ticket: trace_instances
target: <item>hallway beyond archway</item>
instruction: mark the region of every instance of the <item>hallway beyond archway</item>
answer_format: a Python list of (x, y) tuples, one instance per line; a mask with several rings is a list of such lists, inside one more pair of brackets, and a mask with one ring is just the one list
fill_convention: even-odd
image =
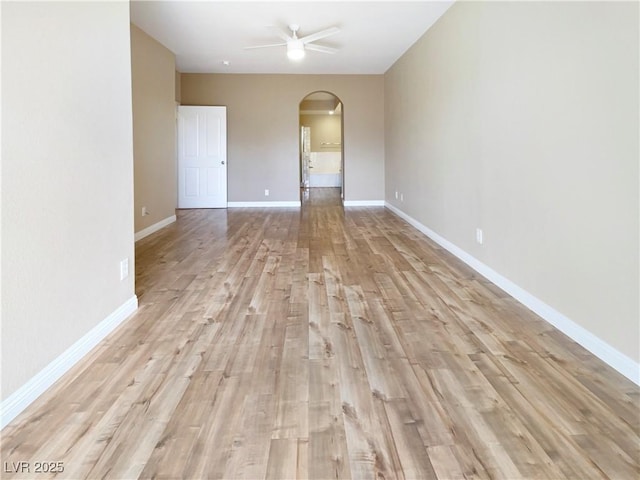
[(343, 189), (344, 184), (343, 123), (343, 104), (337, 96), (330, 92), (321, 91), (312, 93), (303, 98), (299, 105), (300, 144), (300, 185), (303, 191), (310, 188), (329, 187), (340, 188), (341, 198), (344, 198)]

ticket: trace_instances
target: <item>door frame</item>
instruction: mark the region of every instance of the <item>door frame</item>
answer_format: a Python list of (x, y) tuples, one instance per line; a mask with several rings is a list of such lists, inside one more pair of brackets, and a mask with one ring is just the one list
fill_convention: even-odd
[[(228, 156), (227, 133), (227, 106), (190, 105), (179, 105), (177, 109), (177, 183), (177, 209), (200, 208), (228, 208)], [(202, 112), (202, 117), (198, 116), (195, 131), (195, 148), (197, 152), (195, 155), (187, 155), (184, 149), (193, 144), (186, 143), (182, 137), (188, 130), (181, 131), (185, 126), (186, 113), (191, 112)], [(194, 169), (197, 180), (193, 184), (198, 193), (192, 196), (193, 203), (189, 203), (187, 196), (188, 182), (186, 168)], [(215, 135), (215, 125), (213, 130), (214, 136), (210, 137), (208, 112), (215, 112), (214, 120), (221, 120), (218, 124), (217, 137)], [(201, 193), (205, 191), (212, 192), (209, 187), (217, 183), (219, 187), (220, 195)], [(217, 149), (209, 150), (208, 138), (218, 138)], [(189, 159), (204, 160), (205, 162), (210, 159), (211, 163), (189, 166)], [(205, 118), (202, 124), (199, 118)], [(222, 166), (216, 165), (218, 161)]]
[[(345, 182), (345, 153), (344, 149), (345, 139), (344, 114), (345, 105), (341, 98), (333, 92), (326, 90), (315, 90), (305, 95), (298, 104), (298, 128), (297, 132), (299, 148), (299, 157), (298, 161), (299, 177), (299, 184), (301, 184), (303, 175), (302, 168), (302, 157), (303, 151), (301, 133), (302, 124), (300, 121), (300, 114), (302, 102), (310, 96), (316, 93), (323, 93), (331, 95), (336, 99), (341, 108), (340, 123), (341, 147), (340, 151), (341, 155), (341, 164), (340, 181), (341, 179), (340, 194), (341, 198), (344, 202)], [(301, 187), (301, 191), (305, 190)]]

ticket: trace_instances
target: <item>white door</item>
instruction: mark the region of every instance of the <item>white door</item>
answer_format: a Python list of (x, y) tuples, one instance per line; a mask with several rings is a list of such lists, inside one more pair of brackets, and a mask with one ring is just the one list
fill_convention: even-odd
[(196, 106), (180, 106), (178, 110), (178, 208), (227, 208), (227, 159), (226, 124), (226, 107)]

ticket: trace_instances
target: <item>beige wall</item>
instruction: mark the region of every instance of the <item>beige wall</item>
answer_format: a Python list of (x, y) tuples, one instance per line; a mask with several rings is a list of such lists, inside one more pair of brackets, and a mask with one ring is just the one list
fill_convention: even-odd
[[(339, 97), (343, 104), (344, 126), (345, 200), (382, 200), (384, 193), (384, 104), (383, 97), (384, 87), (382, 75), (361, 76), (357, 75), (247, 75), (221, 74), (181, 74), (181, 98), (184, 105), (226, 105), (228, 109), (228, 175), (229, 201), (299, 201), (299, 103), (307, 95), (316, 91), (328, 91)], [(264, 197), (264, 189), (270, 189), (270, 197)]]
[[(129, 24), (128, 2), (82, 3), (47, 3), (7, 2), (2, 4), (2, 345), (2, 400), (6, 399), (71, 345), (134, 296), (133, 277), (134, 240), (132, 211), (133, 183)], [(121, 283), (119, 276), (119, 262), (129, 257), (131, 275)]]
[[(385, 74), (386, 200), (566, 316), (636, 362), (640, 361), (639, 262), (639, 86), (638, 3), (458, 2)], [(484, 230), (484, 245), (475, 244), (475, 228)], [(396, 190), (404, 194), (404, 203), (395, 199)]]
[[(337, 115), (300, 115), (300, 125), (310, 127), (311, 137), (311, 151), (316, 152), (341, 152), (341, 145), (333, 145), (336, 144), (341, 144), (341, 128), (342, 130), (341, 116)], [(330, 145), (321, 145), (324, 143), (332, 144)]]
[[(176, 141), (175, 58), (173, 53), (135, 26), (131, 24), (131, 47), (134, 151), (134, 207), (135, 231), (138, 232), (174, 215), (177, 202), (176, 155)], [(150, 214), (143, 217), (141, 212), (144, 205)]]

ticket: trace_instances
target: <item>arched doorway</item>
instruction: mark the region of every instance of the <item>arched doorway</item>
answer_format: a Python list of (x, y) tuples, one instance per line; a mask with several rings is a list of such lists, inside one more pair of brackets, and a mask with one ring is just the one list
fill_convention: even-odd
[(300, 185), (303, 193), (311, 188), (332, 188), (339, 189), (340, 197), (344, 199), (344, 155), (343, 140), (344, 136), (343, 111), (343, 105), (340, 99), (331, 92), (321, 91), (316, 91), (304, 97), (299, 104), (300, 160)]

